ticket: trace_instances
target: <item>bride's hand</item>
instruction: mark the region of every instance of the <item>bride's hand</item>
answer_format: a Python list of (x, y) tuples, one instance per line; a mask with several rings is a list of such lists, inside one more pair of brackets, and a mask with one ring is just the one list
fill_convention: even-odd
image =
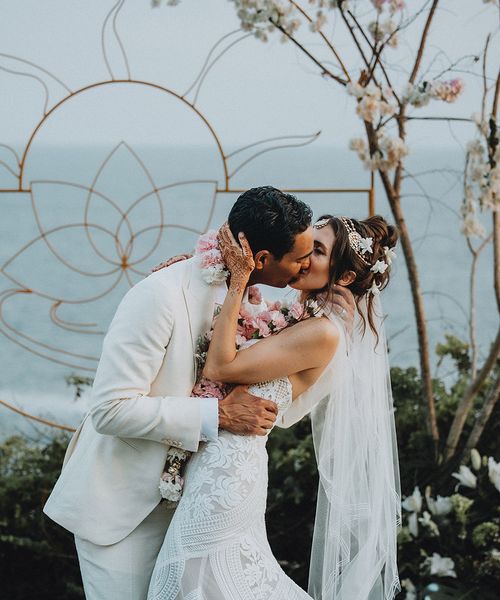
[(226, 221), (219, 230), (218, 237), (219, 247), (225, 264), (231, 274), (231, 287), (235, 286), (240, 288), (242, 284), (245, 288), (251, 273), (255, 267), (255, 263), (253, 258), (253, 254), (247, 239), (243, 233), (239, 233), (239, 243), (235, 239)]

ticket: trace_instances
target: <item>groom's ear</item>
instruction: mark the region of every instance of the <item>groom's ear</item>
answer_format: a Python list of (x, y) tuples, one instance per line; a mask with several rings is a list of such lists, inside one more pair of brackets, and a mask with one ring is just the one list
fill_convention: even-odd
[(269, 262), (271, 255), (271, 253), (267, 250), (262, 250), (257, 252), (254, 256), (255, 268), (255, 270), (262, 270)]

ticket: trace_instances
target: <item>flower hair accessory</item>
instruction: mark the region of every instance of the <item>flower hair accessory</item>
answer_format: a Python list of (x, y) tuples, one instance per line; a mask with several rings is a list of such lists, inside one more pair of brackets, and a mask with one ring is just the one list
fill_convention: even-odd
[(364, 238), (357, 232), (351, 219), (344, 217), (340, 217), (340, 220), (347, 229), (350, 246), (364, 263), (369, 267), (371, 263), (364, 257), (364, 253), (373, 253), (372, 246), (373, 242), (373, 238), (370, 237)]

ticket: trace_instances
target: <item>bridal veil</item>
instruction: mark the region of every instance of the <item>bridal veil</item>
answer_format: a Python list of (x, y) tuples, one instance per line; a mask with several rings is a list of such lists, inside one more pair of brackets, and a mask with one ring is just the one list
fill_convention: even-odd
[[(396, 559), (397, 549), (397, 531), (401, 521), (401, 500), (394, 416), (386, 342), (380, 299), (377, 295), (374, 299), (374, 321), (379, 340), (368, 325), (366, 301), (361, 301), (351, 335), (345, 331), (342, 321), (332, 314), (329, 318), (336, 322), (342, 332), (340, 345), (329, 368), (330, 394), (314, 408), (311, 414), (314, 444), (320, 477), (308, 592), (316, 600), (391, 600), (399, 590), (399, 582)], [(365, 327), (361, 315), (365, 317)]]

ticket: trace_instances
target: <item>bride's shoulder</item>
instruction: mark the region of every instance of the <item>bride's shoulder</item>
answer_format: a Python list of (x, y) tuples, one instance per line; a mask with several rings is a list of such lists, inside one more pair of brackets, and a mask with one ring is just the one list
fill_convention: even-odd
[(331, 320), (324, 316), (318, 316), (316, 317), (311, 317), (297, 324), (297, 326), (300, 326), (307, 341), (314, 345), (320, 345), (324, 348), (335, 348), (339, 342), (340, 332), (338, 326)]

